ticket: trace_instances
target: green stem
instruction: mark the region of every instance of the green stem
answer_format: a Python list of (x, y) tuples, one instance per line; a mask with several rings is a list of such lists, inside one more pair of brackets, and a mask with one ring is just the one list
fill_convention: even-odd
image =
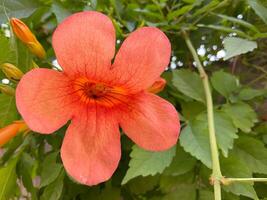
[(222, 182), (225, 182), (226, 184), (230, 184), (234, 182), (267, 182), (267, 178), (223, 178), (226, 180)]
[(213, 103), (211, 91), (209, 86), (209, 82), (208, 77), (200, 61), (196, 51), (192, 44), (191, 40), (190, 39), (185, 31), (183, 31), (185, 41), (196, 63), (196, 66), (199, 72), (203, 85), (206, 97), (207, 110), (208, 118), (208, 122), (209, 136), (211, 152), (212, 160), (212, 174), (211, 178), (212, 182), (214, 185), (214, 194), (215, 200), (221, 200), (221, 184), (220, 179), (221, 181), (222, 176), (220, 168), (219, 155), (216, 139), (214, 122)]

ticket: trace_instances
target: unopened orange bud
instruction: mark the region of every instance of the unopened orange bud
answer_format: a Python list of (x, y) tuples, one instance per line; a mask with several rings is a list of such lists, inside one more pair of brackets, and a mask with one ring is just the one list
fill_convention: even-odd
[(25, 43), (32, 53), (36, 55), (37, 57), (41, 58), (45, 58), (46, 54), (45, 50), (36, 38), (34, 34), (31, 31), (26, 24), (25, 24), (20, 20), (16, 18), (12, 18), (10, 21), (11, 26), (13, 31), (18, 38), (24, 43)]
[(8, 95), (13, 96), (15, 95), (15, 90), (11, 87), (8, 85), (4, 84), (0, 84), (0, 92), (1, 92)]
[(7, 143), (7, 142), (18, 134), (18, 133), (23, 132), (29, 132), (29, 129), (25, 122), (21, 120), (22, 121), (15, 121), (11, 124), (5, 127), (0, 129), (0, 147)]
[(27, 46), (31, 52), (37, 56), (38, 57), (42, 59), (46, 57), (46, 53), (44, 49), (41, 44), (37, 41), (38, 42), (33, 43), (35, 42), (31, 42), (27, 44)]
[(166, 80), (160, 77), (153, 83), (153, 85), (149, 88), (147, 90), (148, 92), (155, 93), (155, 94), (161, 92), (164, 88), (166, 84)]
[(8, 63), (5, 63), (1, 65), (0, 66), (1, 69), (8, 79), (18, 81), (22, 78), (23, 74), (24, 75), (22, 71), (12, 64)]

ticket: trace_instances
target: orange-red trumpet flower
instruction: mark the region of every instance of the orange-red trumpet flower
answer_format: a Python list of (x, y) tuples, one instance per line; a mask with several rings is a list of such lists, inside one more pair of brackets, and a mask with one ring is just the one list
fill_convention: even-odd
[(16, 101), (18, 109), (31, 130), (45, 134), (52, 133), (71, 120), (61, 148), (61, 158), (68, 174), (81, 183), (89, 185), (94, 185), (107, 180), (111, 177), (118, 165), (121, 156), (120, 133), (119, 127), (138, 145), (145, 149), (153, 151), (161, 151), (166, 150), (176, 144), (180, 130), (180, 124), (177, 111), (172, 104), (147, 90), (158, 78), (169, 63), (171, 52), (171, 45), (166, 35), (158, 29), (153, 27), (142, 27), (131, 33), (123, 43), (112, 64), (111, 63), (115, 53), (115, 31), (111, 20), (106, 16), (98, 12), (88, 11), (72, 15), (63, 21), (54, 32), (52, 42), (59, 64), (63, 68), (63, 72), (42, 68), (33, 70), (24, 75), (18, 85), (16, 92)]

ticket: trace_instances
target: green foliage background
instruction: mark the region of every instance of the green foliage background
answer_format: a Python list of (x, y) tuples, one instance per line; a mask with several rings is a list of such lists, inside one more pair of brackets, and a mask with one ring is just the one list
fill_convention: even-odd
[[(208, 129), (205, 96), (200, 77), (197, 73), (192, 57), (185, 44), (181, 30), (185, 30), (189, 33), (210, 78), (213, 95), (216, 133), (220, 154), (222, 172), (225, 177), (267, 177), (267, 88), (267, 2), (263, 0), (150, 0), (14, 0), (0, 0), (0, 22), (7, 25), (7, 16), (21, 18), (31, 28), (45, 48), (48, 54), (47, 60), (39, 60), (28, 52), (30, 51), (13, 37), (7, 37), (9, 26), (2, 25), (0, 37), (0, 63), (9, 62), (15, 64), (25, 73), (33, 67), (33, 59), (40, 67), (53, 68), (54, 53), (51, 46), (51, 36), (58, 23), (72, 13), (85, 10), (96, 10), (104, 13), (111, 17), (116, 28), (118, 48), (127, 35), (138, 27), (147, 26), (157, 26), (167, 34), (172, 44), (172, 59), (169, 67), (163, 75), (168, 83), (164, 91), (159, 94), (174, 104), (181, 116), (182, 130), (177, 146), (167, 151), (159, 153), (144, 151), (133, 144), (126, 136), (122, 135), (122, 156), (119, 167), (109, 182), (92, 187), (83, 186), (70, 179), (64, 170), (59, 153), (66, 126), (51, 135), (41, 135), (37, 133), (17, 136), (2, 148), (0, 159), (0, 200), (5, 200), (20, 197), (45, 200), (70, 199), (104, 199), (177, 200), (213, 200), (213, 189), (209, 182), (211, 171), (211, 158)], [(223, 187), (223, 200), (267, 199), (267, 183), (236, 183)], [(20, 118), (16, 110), (14, 97), (0, 93), (0, 128)], [(17, 83), (11, 81), (9, 85), (15, 88)], [(226, 54), (223, 58), (218, 55), (219, 51)], [(6, 78), (1, 72), (0, 79)]]

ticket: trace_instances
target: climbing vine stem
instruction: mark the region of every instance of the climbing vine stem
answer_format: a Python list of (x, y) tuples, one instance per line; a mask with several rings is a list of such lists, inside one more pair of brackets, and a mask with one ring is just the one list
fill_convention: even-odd
[(214, 118), (213, 103), (211, 91), (210, 89), (208, 77), (200, 61), (196, 51), (188, 35), (185, 31), (182, 31), (186, 43), (193, 57), (202, 80), (206, 98), (207, 113), (208, 119), (208, 123), (209, 137), (210, 145), (212, 160), (212, 168), (211, 183), (213, 184), (214, 188), (214, 194), (215, 200), (221, 200), (221, 183), (222, 175), (220, 167), (219, 155), (215, 131)]

